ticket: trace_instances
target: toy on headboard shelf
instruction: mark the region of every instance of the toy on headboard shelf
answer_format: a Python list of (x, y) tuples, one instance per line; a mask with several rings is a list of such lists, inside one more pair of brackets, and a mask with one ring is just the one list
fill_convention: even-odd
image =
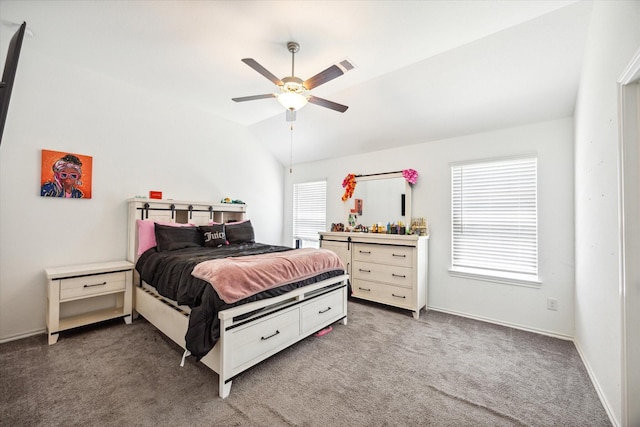
[(227, 197), (221, 200), (221, 203), (232, 204), (245, 204), (243, 201), (239, 200), (232, 200), (232, 199)]

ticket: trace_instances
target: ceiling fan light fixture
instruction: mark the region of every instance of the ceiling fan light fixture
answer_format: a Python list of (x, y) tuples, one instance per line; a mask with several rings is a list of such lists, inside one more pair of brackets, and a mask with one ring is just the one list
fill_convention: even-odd
[(271, 98), (275, 97), (287, 111), (286, 118), (287, 121), (295, 121), (296, 116), (295, 112), (309, 103), (344, 113), (349, 107), (311, 95), (309, 91), (342, 75), (346, 72), (354, 68), (348, 60), (344, 60), (338, 64), (333, 65), (305, 81), (295, 76), (295, 53), (299, 51), (300, 45), (295, 42), (287, 42), (287, 48), (292, 55), (291, 62), (291, 75), (282, 79), (281, 80), (266, 69), (252, 58), (245, 58), (241, 60), (280, 88), (281, 94), (272, 93), (261, 95), (248, 96), (237, 98), (232, 98), (233, 101), (240, 102)]
[(284, 92), (276, 96), (278, 100), (287, 110), (294, 111), (298, 110), (306, 105), (308, 101), (307, 97), (299, 93), (293, 92)]

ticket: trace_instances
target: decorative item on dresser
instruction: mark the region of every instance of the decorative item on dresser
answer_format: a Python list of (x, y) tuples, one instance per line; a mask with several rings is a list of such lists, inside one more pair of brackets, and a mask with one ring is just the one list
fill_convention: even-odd
[[(331, 251), (312, 249), (296, 249), (255, 243), (252, 224), (245, 217), (246, 205), (239, 203), (211, 203), (142, 199), (129, 199), (129, 240), (128, 257), (136, 266), (135, 310), (185, 350), (183, 360), (191, 352), (200, 361), (218, 374), (218, 392), (223, 399), (229, 395), (233, 378), (245, 370), (310, 335), (338, 321), (347, 324), (347, 276), (339, 259)], [(327, 268), (314, 270), (313, 274), (293, 280), (234, 302), (226, 297), (217, 281), (208, 281), (217, 270), (203, 270), (204, 264), (228, 265), (260, 262), (269, 258), (284, 258), (293, 265), (296, 257), (309, 255), (312, 259), (306, 266), (322, 267), (324, 260)], [(224, 286), (233, 292), (244, 291), (247, 285), (261, 270), (250, 270), (246, 267), (223, 274), (224, 280), (250, 272), (245, 280), (235, 279)], [(177, 234), (192, 235), (197, 229), (212, 238), (212, 245), (188, 241), (176, 246), (177, 241), (159, 239), (165, 235)], [(142, 234), (149, 224), (155, 230), (157, 239), (150, 244)], [(227, 241), (215, 242), (224, 231)], [(161, 270), (171, 271), (171, 276), (161, 274)], [(157, 221), (174, 225), (165, 228)], [(170, 297), (171, 292), (177, 294), (175, 299)], [(214, 227), (223, 227), (215, 232)]]
[[(51, 268), (45, 270), (48, 281), (47, 290), (47, 311), (46, 320), (49, 344), (55, 344), (59, 336), (59, 332), (81, 326), (119, 317), (123, 317), (127, 324), (131, 324), (132, 308), (132, 272), (134, 265), (127, 261), (106, 262)], [(115, 306), (93, 310), (82, 309), (80, 313), (74, 313), (66, 316), (63, 312), (65, 307), (75, 304), (90, 305), (88, 301), (100, 298), (105, 299), (112, 296), (116, 297)]]
[(341, 257), (351, 279), (352, 296), (406, 309), (412, 311), (415, 319), (419, 318), (420, 310), (427, 305), (428, 242), (429, 236), (344, 232), (320, 232), (320, 245), (337, 253)]

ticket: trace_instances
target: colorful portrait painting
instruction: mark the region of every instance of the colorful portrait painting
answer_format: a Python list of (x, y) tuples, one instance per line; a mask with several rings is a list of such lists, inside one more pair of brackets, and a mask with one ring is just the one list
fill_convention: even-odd
[(42, 149), (41, 178), (41, 196), (46, 197), (77, 198), (81, 198), (90, 199), (92, 186), (92, 156), (90, 156)]

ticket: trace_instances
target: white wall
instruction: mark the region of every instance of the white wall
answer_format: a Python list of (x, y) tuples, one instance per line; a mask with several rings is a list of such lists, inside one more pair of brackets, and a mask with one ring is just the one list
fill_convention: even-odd
[[(149, 190), (163, 191), (165, 198), (199, 201), (217, 201), (226, 196), (247, 202), (249, 216), (254, 224), (258, 241), (282, 244), (282, 165), (256, 143), (244, 128), (155, 93), (147, 92), (85, 69), (58, 62), (50, 53), (34, 52), (25, 38), (0, 153), (0, 341), (44, 330), (45, 324), (45, 267), (125, 258), (127, 233), (125, 200), (136, 195), (147, 196)], [(93, 198), (89, 200), (70, 200), (39, 197), (40, 157), (42, 148), (93, 156)], [(11, 31), (2, 26), (0, 51), (5, 52)]]
[(640, 45), (640, 2), (605, 2), (594, 4), (575, 116), (576, 140), (575, 144), (576, 186), (575, 192), (576, 276), (576, 344), (615, 423), (620, 425), (621, 417), (621, 317), (619, 251), (620, 238), (618, 224), (618, 129), (617, 80)]
[[(342, 197), (342, 180), (349, 173), (363, 174), (394, 171), (410, 168), (416, 169), (420, 175), (412, 193), (413, 217), (427, 217), (430, 226), (428, 307), (563, 337), (573, 337), (574, 253), (573, 232), (573, 121), (568, 118), (559, 120), (439, 141), (361, 155), (293, 166), (293, 174), (285, 173), (285, 224), (291, 224), (291, 193), (293, 183), (323, 179), (327, 179), (328, 194), (327, 222), (347, 222)], [(539, 242), (541, 287), (532, 288), (453, 277), (448, 274), (450, 263), (450, 163), (461, 161), (519, 155), (528, 153), (537, 153), (539, 164)], [(558, 311), (549, 311), (546, 307), (547, 296), (558, 300)], [(291, 230), (286, 226), (283, 241), (291, 241)], [(345, 203), (353, 204), (353, 199)]]

